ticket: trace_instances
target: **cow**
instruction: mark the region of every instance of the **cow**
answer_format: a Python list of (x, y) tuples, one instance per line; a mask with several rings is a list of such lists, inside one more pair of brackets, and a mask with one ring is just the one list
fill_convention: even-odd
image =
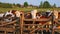
[(52, 11), (48, 10), (47, 11), (42, 13), (41, 16), (42, 14), (41, 18), (48, 18), (52, 15)]
[[(13, 20), (14, 20), (20, 17), (20, 12), (17, 10), (11, 10), (7, 11), (4, 15), (5, 20), (4, 18), (4, 20), (10, 22), (8, 20), (12, 21)], [(17, 18), (15, 18), (16, 16)]]
[(31, 19), (32, 17), (31, 13), (29, 11), (27, 14), (26, 12), (24, 16), (25, 18), (26, 19)]
[(24, 17), (29, 19), (33, 18), (31, 19), (36, 19), (37, 10), (32, 10), (31, 12), (25, 13)]
[(12, 15), (9, 17), (14, 17), (14, 16), (13, 12), (12, 14), (13, 10), (11, 10), (7, 11), (4, 15), (4, 17), (7, 17), (7, 15)]
[(41, 13), (39, 12), (36, 13), (36, 18), (39, 19), (41, 18), (39, 17), (42, 17)]
[(47, 10), (46, 15), (48, 17), (50, 17), (51, 16), (53, 11)]
[(31, 10), (32, 19), (36, 19), (36, 16), (37, 10), (33, 10), (32, 12)]
[(54, 10), (54, 18), (57, 19), (58, 19), (58, 11), (56, 10)]
[(3, 20), (4, 13), (0, 13), (0, 21)]

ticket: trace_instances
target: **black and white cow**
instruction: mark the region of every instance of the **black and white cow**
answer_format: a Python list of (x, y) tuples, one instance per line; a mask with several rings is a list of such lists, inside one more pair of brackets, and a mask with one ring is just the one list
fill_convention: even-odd
[(8, 22), (10, 22), (16, 19), (16, 17), (20, 17), (20, 12), (16, 10), (11, 10), (9, 11), (4, 14), (4, 18), (6, 18), (4, 20)]

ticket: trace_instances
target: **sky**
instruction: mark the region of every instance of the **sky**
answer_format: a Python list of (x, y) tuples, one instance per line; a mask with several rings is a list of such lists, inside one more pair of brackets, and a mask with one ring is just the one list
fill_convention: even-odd
[(28, 4), (35, 5), (37, 6), (41, 4), (39, 3), (42, 1), (42, 2), (47, 1), (52, 5), (55, 3), (57, 7), (60, 7), (60, 0), (5, 0), (0, 0), (0, 2), (9, 3), (13, 3), (18, 4), (16, 3), (23, 5), (25, 3), (23, 2), (28, 2)]

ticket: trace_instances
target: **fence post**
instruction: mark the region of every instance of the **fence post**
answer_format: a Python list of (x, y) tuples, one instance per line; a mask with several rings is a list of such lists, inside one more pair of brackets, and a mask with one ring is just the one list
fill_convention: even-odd
[(54, 34), (54, 28), (53, 30), (54, 24), (54, 10), (52, 13), (52, 34)]
[(20, 28), (21, 34), (23, 34), (23, 25), (24, 13), (22, 13), (20, 17)]

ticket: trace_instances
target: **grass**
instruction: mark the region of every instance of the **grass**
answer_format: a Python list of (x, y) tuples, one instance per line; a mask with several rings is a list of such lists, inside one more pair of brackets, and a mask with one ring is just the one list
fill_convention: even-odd
[[(39, 11), (43, 11), (44, 10), (45, 11), (49, 9), (49, 10), (53, 10), (53, 8), (0, 8), (0, 13), (5, 12), (11, 10), (21, 10), (26, 12), (29, 11), (36, 9)], [(60, 8), (54, 8), (59, 10), (60, 10)]]
[(0, 12), (5, 12), (11, 10), (17, 10), (28, 11), (33, 10), (29, 8), (0, 8)]

